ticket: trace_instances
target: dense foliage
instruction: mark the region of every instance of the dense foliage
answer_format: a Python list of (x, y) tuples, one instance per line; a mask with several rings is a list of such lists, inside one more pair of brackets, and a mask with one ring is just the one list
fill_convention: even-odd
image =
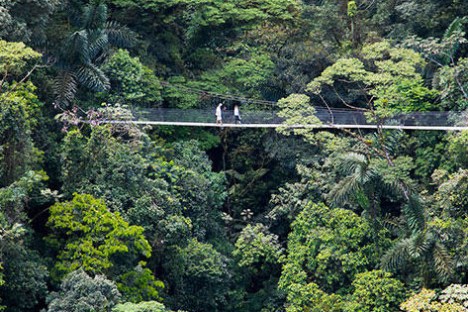
[(367, 119), (376, 123), (403, 112), (450, 111), (465, 125), (468, 106), (468, 1), (362, 0), (264, 0), (0, 0), (0, 311), (198, 312), (401, 311), (468, 311), (468, 131), (457, 132), (378, 130), (265, 129), (160, 127), (101, 123), (106, 119), (130, 120), (137, 109), (177, 108), (190, 115), (193, 109), (213, 110), (221, 100), (231, 110), (236, 103), (244, 110), (274, 111), (290, 125), (319, 123), (317, 107), (364, 111)]

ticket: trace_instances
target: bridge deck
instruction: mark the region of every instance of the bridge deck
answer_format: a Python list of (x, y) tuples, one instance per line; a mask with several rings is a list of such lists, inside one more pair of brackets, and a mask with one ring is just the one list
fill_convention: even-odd
[[(107, 121), (107, 123), (122, 123), (146, 125), (175, 126), (202, 127), (233, 128), (303, 128), (326, 129), (376, 129), (380, 126), (369, 124), (362, 125), (350, 124), (319, 124), (297, 125), (275, 124), (244, 124), (246, 123), (238, 124), (228, 123), (218, 124), (214, 123), (192, 122), (155, 121), (148, 121), (136, 120), (134, 121)], [(468, 130), (468, 126), (417, 126), (395, 125), (383, 125), (379, 128), (393, 130), (415, 130), (438, 131), (457, 131)]]

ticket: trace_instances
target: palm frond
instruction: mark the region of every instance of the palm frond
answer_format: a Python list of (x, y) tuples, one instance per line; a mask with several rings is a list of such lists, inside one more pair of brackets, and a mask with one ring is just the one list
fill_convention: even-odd
[(443, 38), (446, 39), (450, 38), (450, 36), (451, 36), (457, 32), (463, 31), (463, 25), (465, 22), (466, 21), (465, 18), (456, 17), (447, 28), (445, 32), (444, 33)]
[(342, 161), (338, 170), (342, 174), (346, 176), (336, 185), (332, 189), (327, 196), (331, 201), (338, 205), (353, 199), (356, 202), (363, 208), (366, 209), (369, 207), (369, 201), (368, 194), (366, 194), (366, 188), (370, 182), (372, 183), (376, 178), (376, 173), (372, 170), (370, 170), (368, 160), (365, 155), (357, 153), (348, 153), (341, 158)]
[(394, 271), (404, 266), (408, 261), (411, 257), (410, 255), (410, 251), (413, 247), (413, 242), (411, 238), (407, 238), (399, 241), (391, 248), (385, 253), (381, 260), (381, 267), (385, 270), (390, 271)]
[(410, 245), (409, 253), (412, 258), (419, 258), (427, 254), (432, 249), (434, 242), (434, 241), (430, 236), (429, 234), (420, 232), (420, 233), (415, 234), (410, 238), (412, 242), (411, 247)]
[(392, 155), (394, 155), (398, 154), (398, 150), (401, 149), (401, 142), (403, 141), (406, 134), (403, 130), (390, 131), (386, 130), (388, 131), (385, 131), (385, 135), (384, 146), (388, 153)]
[(246, 176), (233, 169), (230, 169), (225, 171), (225, 174), (231, 178), (236, 180), (237, 181), (242, 181), (244, 180)]
[(370, 201), (368, 197), (362, 189), (363, 188), (359, 188), (356, 192), (354, 192), (353, 196), (355, 200), (360, 206), (362, 208), (367, 211), (370, 207)]
[(443, 57), (445, 63), (447, 64), (451, 61), (450, 60), (449, 56), (453, 56), (459, 50), (460, 46), (460, 42), (457, 40), (452, 40), (455, 39), (450, 37), (454, 36), (456, 39), (456, 36), (461, 34), (463, 31), (465, 21), (466, 23), (466, 18), (464, 18), (456, 17), (449, 26), (446, 30), (443, 37), (444, 41), (450, 42), (451, 44), (446, 47), (445, 55)]
[(444, 246), (441, 243), (437, 242), (434, 245), (433, 252), (434, 264), (434, 268), (438, 276), (440, 281), (444, 282), (448, 280), (452, 274), (454, 266), (453, 267), (453, 262), (448, 252)]
[(358, 193), (360, 189), (360, 184), (356, 177), (356, 176), (351, 175), (344, 178), (337, 184), (332, 189), (328, 194), (327, 198), (335, 204), (340, 205), (346, 202), (350, 201), (353, 195)]
[(135, 41), (136, 34), (131, 31), (126, 27), (112, 21), (105, 22), (104, 30), (108, 37), (109, 43), (114, 46), (121, 47), (129, 47), (133, 45)]
[(340, 172), (346, 175), (352, 174), (356, 172), (357, 171), (362, 172), (360, 173), (365, 172), (368, 167), (369, 163), (368, 160), (365, 155), (358, 153), (356, 153), (352, 152), (347, 154), (342, 157), (342, 162), (340, 166)]
[(78, 68), (76, 75), (80, 83), (91, 90), (100, 92), (110, 89), (110, 84), (109, 80), (106, 76), (103, 71), (96, 66), (92, 64), (86, 64)]
[(77, 83), (76, 78), (72, 72), (68, 70), (61, 70), (55, 79), (54, 84), (54, 92), (56, 96), (56, 103), (60, 105), (66, 105), (70, 104), (73, 100), (75, 96), (77, 89)]
[(457, 272), (468, 272), (468, 252), (466, 251), (465, 251), (461, 253), (457, 253), (452, 259), (452, 264), (454, 268)]
[(90, 60), (91, 59), (95, 62), (95, 60), (99, 54), (107, 48), (109, 44), (109, 42), (107, 34), (101, 31), (93, 31), (90, 35), (90, 37), (94, 39), (93, 40), (89, 42), (89, 48), (88, 46)]
[(391, 214), (387, 214), (382, 218), (381, 223), (382, 221), (382, 226), (388, 230), (396, 236), (401, 236), (401, 233), (402, 223), (400, 218), (396, 218), (390, 215)]
[(404, 205), (402, 210), (408, 226), (412, 233), (417, 233), (423, 231), (426, 225), (426, 220), (423, 206), (420, 197), (414, 194), (410, 196), (408, 203)]
[(92, 3), (84, 7), (83, 11), (82, 20), (82, 27), (85, 29), (98, 29), (103, 28), (108, 16), (107, 6), (103, 3)]
[(70, 21), (71, 25), (77, 28), (80, 28), (83, 23), (83, 18), (82, 20), (83, 14), (83, 10), (82, 5), (74, 1), (69, 1), (69, 2), (66, 9), (67, 11), (68, 20)]
[(82, 31), (77, 31), (71, 34), (68, 38), (65, 44), (64, 48), (63, 57), (70, 63), (74, 63), (79, 62), (84, 64), (92, 62), (91, 61), (89, 47), (89, 42), (88, 33), (84, 30), (80, 30)]
[[(80, 30), (73, 32), (68, 38), (63, 47), (60, 60), (60, 67), (68, 69), (57, 77), (56, 86), (57, 101), (64, 104), (68, 104), (72, 101), (77, 90), (78, 83), (93, 91), (104, 91), (109, 89), (110, 85), (109, 80), (99, 66), (107, 60), (111, 52), (110, 45), (123, 46), (129, 45), (133, 40), (134, 36), (128, 29), (113, 22), (106, 22), (108, 15), (107, 7), (104, 0), (93, 0), (81, 10), (81, 18), (78, 26)], [(77, 9), (82, 9), (72, 5), (70, 10)]]

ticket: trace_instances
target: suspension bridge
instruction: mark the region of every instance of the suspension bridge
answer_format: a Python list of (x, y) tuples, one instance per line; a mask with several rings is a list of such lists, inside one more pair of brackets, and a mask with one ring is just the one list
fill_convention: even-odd
[[(241, 115), (241, 123), (237, 123), (231, 110), (223, 111), (223, 124), (217, 124), (213, 109), (191, 109), (153, 108), (132, 110), (133, 118), (120, 118), (104, 119), (99, 122), (120, 124), (125, 123), (141, 125), (172, 126), (235, 128), (304, 128), (327, 129), (371, 129), (412, 130), (455, 131), (468, 130), (468, 120), (459, 113), (449, 112), (414, 112), (400, 113), (376, 122), (369, 121), (364, 112), (350, 109), (344, 109), (315, 107), (315, 113), (301, 117), (301, 123), (292, 124), (279, 116), (276, 110), (242, 110)], [(465, 122), (460, 121), (465, 118)]]
[[(302, 116), (300, 123), (292, 123), (278, 115), (278, 102), (250, 98), (240, 95), (220, 93), (173, 84), (164, 81), (160, 83), (163, 87), (174, 88), (182, 92), (195, 94), (206, 100), (211, 99), (213, 104), (222, 101), (233, 101), (246, 104), (242, 106), (242, 123), (236, 123), (232, 110), (223, 111), (223, 124), (216, 123), (215, 108), (209, 109), (148, 108), (144, 109), (131, 109), (132, 117), (113, 116), (109, 119), (103, 119), (98, 122), (121, 124), (126, 123), (140, 125), (202, 127), (235, 128), (305, 128), (328, 129), (372, 129), (407, 130), (454, 131), (468, 130), (468, 115), (459, 112), (437, 111), (413, 112), (402, 112), (386, 118), (380, 118), (378, 122), (372, 122), (366, 115), (364, 111), (345, 108), (335, 108), (316, 106), (306, 115)], [(259, 111), (258, 107), (265, 107)]]

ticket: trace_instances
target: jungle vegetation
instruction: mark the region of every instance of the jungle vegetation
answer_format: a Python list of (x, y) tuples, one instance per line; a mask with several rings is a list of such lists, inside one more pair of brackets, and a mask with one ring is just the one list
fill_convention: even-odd
[(313, 123), (315, 106), (368, 110), (374, 118), (384, 118), (400, 112), (449, 111), (463, 117), (468, 107), (468, 1), (456, 0), (83, 0), (0, 0), (0, 311), (89, 312), (204, 312), (421, 311), (468, 311), (468, 132), (364, 130), (270, 129), (155, 127), (98, 123), (98, 118), (130, 116), (134, 108), (214, 109), (221, 99), (188, 92), (187, 88), (277, 102), (275, 107), (247, 103), (241, 109), (278, 110), (288, 123)]

